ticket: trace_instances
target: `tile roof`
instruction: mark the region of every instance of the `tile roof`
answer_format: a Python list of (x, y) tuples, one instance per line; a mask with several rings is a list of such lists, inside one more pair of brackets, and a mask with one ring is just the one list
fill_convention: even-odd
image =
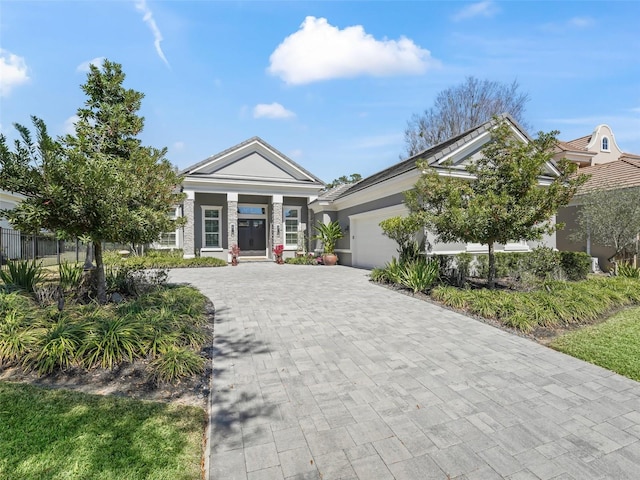
[[(448, 154), (462, 146), (474, 138), (489, 130), (495, 123), (493, 119), (484, 123), (425, 150), (384, 170), (370, 176), (353, 185), (348, 189), (335, 198), (340, 198), (400, 175), (416, 168), (416, 162), (420, 160), (426, 160), (430, 165), (438, 161)], [(499, 119), (507, 119), (520, 130), (525, 137), (529, 138), (527, 134), (510, 115), (505, 113), (498, 116)]]
[(590, 141), (592, 136), (591, 134), (572, 140), (565, 142), (561, 142), (571, 146), (575, 149), (580, 150), (587, 150), (586, 148)]
[(578, 194), (582, 194), (601, 189), (610, 190), (623, 188), (640, 187), (640, 156), (633, 155), (634, 158), (622, 158), (618, 160), (579, 169), (579, 174), (588, 174), (592, 176), (580, 189)]

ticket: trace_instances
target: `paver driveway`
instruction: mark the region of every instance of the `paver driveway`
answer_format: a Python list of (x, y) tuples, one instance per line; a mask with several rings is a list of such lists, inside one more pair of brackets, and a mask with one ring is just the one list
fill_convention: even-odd
[(365, 271), (343, 267), (314, 267), (244, 263), (237, 267), (172, 271), (171, 280), (189, 282), (201, 289), (216, 305), (215, 346), (210, 478), (215, 480), (258, 479), (483, 479), (601, 479), (640, 478), (640, 384), (455, 313), (369, 283)]

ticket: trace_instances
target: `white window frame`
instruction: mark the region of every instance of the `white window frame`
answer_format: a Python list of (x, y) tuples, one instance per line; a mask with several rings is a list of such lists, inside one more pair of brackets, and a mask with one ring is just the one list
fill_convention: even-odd
[[(608, 137), (604, 136), (601, 140), (601, 150), (607, 152), (611, 151), (610, 150), (610, 141)], [(606, 148), (605, 145), (605, 141), (606, 143)]]
[[(294, 206), (283, 206), (283, 213), (282, 211), (283, 219), (283, 225), (282, 223), (284, 245), (285, 249), (290, 249), (297, 250), (298, 246), (298, 234), (300, 227), (302, 223), (302, 207), (293, 205)], [(286, 210), (297, 210), (298, 214), (296, 220), (297, 220), (296, 231), (295, 229), (296, 240), (294, 244), (287, 243), (287, 236), (286, 223), (287, 219), (286, 214)], [(288, 233), (294, 233), (293, 231)], [(289, 219), (292, 220), (292, 218)]]
[[(157, 241), (152, 243), (152, 248), (159, 250), (170, 250), (178, 248), (179, 229), (174, 230), (176, 231), (170, 232), (165, 232), (161, 235), (169, 234), (173, 233), (175, 236), (175, 241), (173, 245), (162, 245), (160, 242), (161, 238)], [(179, 206), (174, 209), (173, 215), (170, 216), (172, 220), (176, 220), (179, 215)]]
[[(201, 206), (202, 230), (202, 244), (201, 251), (222, 251), (222, 211), (223, 207), (219, 206), (214, 206), (204, 205)], [(206, 246), (205, 212), (210, 210), (218, 211), (218, 223), (219, 227), (218, 238), (218, 246)]]

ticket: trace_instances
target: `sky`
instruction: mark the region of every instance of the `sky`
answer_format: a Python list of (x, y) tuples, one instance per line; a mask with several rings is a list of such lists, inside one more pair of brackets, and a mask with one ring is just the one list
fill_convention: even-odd
[(622, 151), (640, 154), (640, 2), (634, 1), (521, 1), (438, 2), (424, 1), (244, 1), (134, 0), (54, 1), (0, 0), (0, 130), (9, 140), (15, 138), (14, 122), (29, 125), (31, 114), (43, 119), (54, 136), (72, 132), (75, 112), (86, 99), (79, 86), (85, 82), (89, 63), (99, 64), (105, 58), (122, 64), (126, 77), (124, 86), (145, 93), (141, 111), (146, 121), (141, 137), (145, 145), (168, 148), (167, 158), (181, 170), (256, 135), (325, 181), (356, 172), (366, 177), (399, 161), (404, 151), (404, 131), (411, 116), (430, 107), (439, 91), (462, 83), (467, 76), (507, 83), (517, 80), (521, 91), (530, 96), (525, 115), (532, 132), (558, 130), (563, 141), (590, 134), (598, 124), (609, 124)]

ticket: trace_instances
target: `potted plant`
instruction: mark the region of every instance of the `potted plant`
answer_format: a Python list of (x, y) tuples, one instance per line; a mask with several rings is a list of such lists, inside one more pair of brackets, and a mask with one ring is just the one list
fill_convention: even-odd
[(238, 258), (240, 254), (240, 249), (238, 245), (237, 244), (233, 244), (230, 250), (231, 256), (231, 265), (233, 266), (237, 266), (238, 264)]
[(317, 234), (312, 238), (319, 240), (323, 243), (323, 253), (322, 260), (325, 265), (335, 265), (339, 259), (335, 254), (335, 248), (337, 240), (338, 240), (344, 236), (338, 221), (333, 221), (326, 224), (319, 222), (315, 227)]
[(284, 245), (280, 244), (278, 244), (273, 248), (273, 252), (275, 256), (275, 260), (277, 264), (283, 264), (284, 262), (283, 257), (282, 257), (284, 249)]

